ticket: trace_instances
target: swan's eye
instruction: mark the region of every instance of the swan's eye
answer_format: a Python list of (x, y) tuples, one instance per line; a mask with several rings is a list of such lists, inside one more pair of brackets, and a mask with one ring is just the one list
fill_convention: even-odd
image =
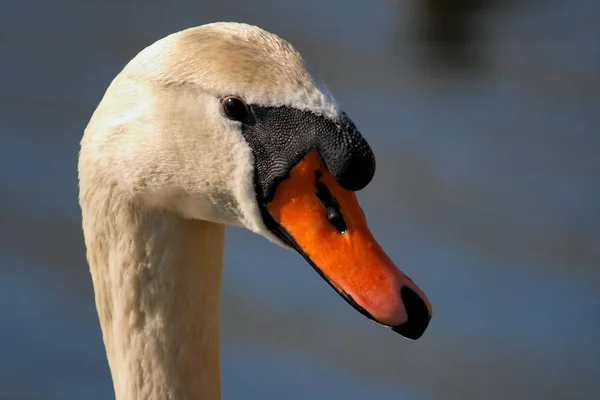
[(250, 112), (248, 107), (244, 101), (237, 97), (230, 96), (222, 99), (222, 106), (223, 110), (227, 116), (230, 119), (242, 122), (248, 118)]

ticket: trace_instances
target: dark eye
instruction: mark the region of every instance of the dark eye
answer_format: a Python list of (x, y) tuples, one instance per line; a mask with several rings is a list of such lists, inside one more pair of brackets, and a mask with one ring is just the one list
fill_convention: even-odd
[(224, 112), (230, 119), (242, 122), (248, 118), (250, 112), (248, 107), (244, 101), (237, 97), (231, 96), (222, 99), (222, 107)]

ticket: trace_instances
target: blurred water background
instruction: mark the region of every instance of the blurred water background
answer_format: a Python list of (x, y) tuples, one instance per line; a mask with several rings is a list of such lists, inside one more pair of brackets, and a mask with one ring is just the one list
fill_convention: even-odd
[(171, 32), (213, 21), (230, 20), (254, 23), (291, 41), (324, 79), (375, 150), (379, 167), (374, 181), (359, 195), (376, 237), (394, 260), (427, 292), (435, 308), (432, 323), (424, 338), (412, 343), (370, 322), (352, 309), (298, 256), (240, 229), (228, 230), (223, 295), (223, 390), (225, 399), (569, 399), (600, 399), (600, 184), (600, 5), (598, 1), (385, 0), (127, 1), (24, 0), (4, 3), (0, 15), (0, 399), (107, 399), (113, 396), (84, 250), (77, 199), (76, 160), (81, 133), (110, 81), (139, 50)]

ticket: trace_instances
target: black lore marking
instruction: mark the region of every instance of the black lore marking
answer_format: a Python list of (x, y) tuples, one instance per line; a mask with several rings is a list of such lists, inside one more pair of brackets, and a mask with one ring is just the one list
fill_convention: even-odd
[(317, 150), (329, 171), (343, 188), (355, 191), (364, 188), (371, 180), (375, 171), (375, 158), (369, 145), (344, 112), (337, 121), (313, 113), (287, 107), (264, 107), (249, 105), (255, 120), (252, 126), (242, 125), (242, 134), (252, 150), (254, 161), (254, 185), (261, 215), (266, 227), (285, 244), (296, 250), (333, 289), (346, 301), (362, 314), (372, 320), (377, 321), (348, 294), (337, 288), (316, 264), (310, 258), (283, 226), (278, 223), (269, 212), (266, 206), (272, 199), (279, 184), (288, 177), (294, 166), (311, 150)]
[(328, 221), (341, 233), (347, 233), (347, 226), (344, 219), (338, 202), (332, 195), (327, 186), (320, 181), (321, 175), (320, 171), (315, 171), (316, 181), (316, 194), (325, 208)]
[(253, 152), (255, 173), (254, 182), (259, 203), (266, 204), (271, 201), (279, 184), (288, 177), (291, 170), (309, 151), (316, 150), (338, 183), (345, 189), (355, 191), (364, 188), (371, 180), (375, 171), (375, 158), (369, 145), (346, 114), (342, 113), (339, 119), (335, 120), (310, 112), (288, 107), (265, 107), (250, 105), (254, 119), (254, 125), (242, 125), (242, 134)]

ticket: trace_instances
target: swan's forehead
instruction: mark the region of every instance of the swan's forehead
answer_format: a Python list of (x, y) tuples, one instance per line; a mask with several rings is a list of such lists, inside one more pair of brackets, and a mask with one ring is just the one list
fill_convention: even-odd
[(154, 44), (138, 55), (138, 62), (164, 83), (171, 85), (194, 85), (216, 96), (236, 95), (242, 97), (247, 103), (266, 106), (287, 106), (303, 110), (310, 110), (331, 117), (337, 117), (339, 113), (336, 101), (323, 83), (312, 73), (299, 53), (287, 42), (275, 35), (258, 28), (242, 24), (218, 23), (190, 29), (172, 35)]

